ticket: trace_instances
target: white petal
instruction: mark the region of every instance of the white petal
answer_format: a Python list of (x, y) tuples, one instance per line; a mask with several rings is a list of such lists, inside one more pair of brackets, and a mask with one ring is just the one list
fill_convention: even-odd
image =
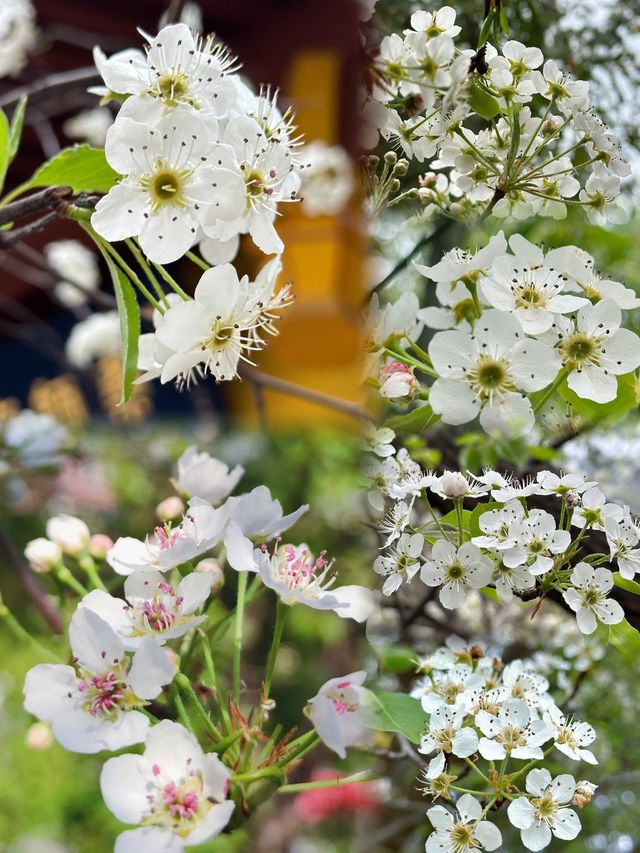
[(140, 756), (128, 754), (109, 759), (104, 765), (100, 775), (100, 785), (103, 798), (107, 807), (119, 820), (125, 823), (139, 823), (148, 811), (149, 805), (147, 800), (146, 779), (140, 770)]

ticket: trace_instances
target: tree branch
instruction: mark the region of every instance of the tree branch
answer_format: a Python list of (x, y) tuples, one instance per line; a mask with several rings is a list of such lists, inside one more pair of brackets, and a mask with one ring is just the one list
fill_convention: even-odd
[(0, 107), (5, 107), (15, 103), (25, 96), (31, 101), (40, 94), (55, 89), (74, 85), (78, 83), (85, 83), (95, 80), (102, 79), (94, 65), (82, 68), (48, 75), (30, 84), (13, 89), (0, 96)]

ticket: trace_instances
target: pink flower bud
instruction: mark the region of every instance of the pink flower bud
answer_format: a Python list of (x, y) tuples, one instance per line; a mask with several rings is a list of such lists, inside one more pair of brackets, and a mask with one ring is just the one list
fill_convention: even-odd
[(38, 722), (30, 726), (26, 732), (25, 739), (26, 745), (30, 748), (36, 750), (44, 750), (50, 748), (54, 741), (50, 725), (45, 722)]
[(112, 539), (107, 534), (96, 534), (91, 537), (89, 547), (90, 554), (93, 558), (102, 560), (106, 557), (107, 553), (114, 544)]
[(178, 496), (170, 496), (160, 502), (156, 508), (156, 514), (161, 521), (173, 521), (183, 516), (185, 512), (185, 505), (182, 499)]
[(414, 375), (412, 368), (400, 362), (396, 361), (386, 365), (381, 369), (379, 377), (380, 385), (380, 394), (388, 399), (396, 401), (405, 401), (412, 398), (417, 387), (417, 381)]

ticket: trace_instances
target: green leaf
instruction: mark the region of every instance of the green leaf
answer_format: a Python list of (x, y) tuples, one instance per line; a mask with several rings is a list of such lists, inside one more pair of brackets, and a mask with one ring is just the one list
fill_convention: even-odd
[(500, 107), (496, 99), (482, 88), (476, 85), (472, 85), (469, 90), (468, 99), (469, 104), (473, 110), (485, 119), (490, 120), (499, 113)]
[(610, 625), (608, 640), (609, 644), (617, 648), (624, 658), (635, 665), (640, 654), (640, 632), (628, 623), (626, 619), (615, 625)]
[(420, 433), (431, 423), (437, 419), (428, 403), (417, 408), (406, 414), (395, 416), (389, 419), (384, 425), (396, 431), (402, 430), (406, 431)]
[(375, 703), (369, 707), (369, 714), (365, 725), (376, 730), (400, 733), (413, 743), (419, 743), (421, 735), (425, 728), (427, 716), (423, 709), (419, 700), (406, 694), (396, 693), (382, 693), (378, 695), (371, 693)]
[(471, 511), (468, 528), (472, 537), (479, 536), (484, 534), (480, 527), (479, 522), (480, 517), (485, 513), (493, 510), (502, 508), (503, 504), (493, 501), (484, 502), (478, 503), (475, 508)]
[(101, 250), (109, 269), (113, 285), (117, 303), (120, 327), (121, 349), (121, 359), (123, 380), (122, 393), (120, 405), (126, 404), (130, 398), (133, 388), (133, 384), (137, 372), (138, 346), (141, 327), (139, 305), (137, 301), (135, 291), (129, 280), (104, 250)]
[(483, 23), (480, 34), (478, 44), (478, 51), (483, 47), (487, 40), (493, 24), (493, 20), (495, 16), (495, 8), (492, 6), (486, 18)]
[(11, 122), (10, 133), (9, 160), (12, 162), (17, 153), (22, 134), (27, 101), (27, 97), (22, 97), (19, 101), (13, 114)]
[(602, 404), (578, 397), (568, 386), (565, 380), (559, 387), (559, 394), (570, 404), (574, 414), (578, 415), (592, 423), (606, 424), (616, 422), (627, 412), (637, 407), (637, 402), (635, 388), (635, 375), (631, 373), (618, 377), (618, 392), (615, 399), (608, 403)]
[(394, 645), (383, 648), (381, 655), (381, 666), (384, 671), (396, 674), (401, 674), (415, 670), (416, 653), (411, 647), (405, 646)]
[(614, 572), (613, 577), (615, 586), (637, 595), (640, 595), (640, 584), (635, 581), (628, 579), (622, 577), (619, 572)]
[(495, 588), (487, 586), (481, 589), (481, 592), (487, 597), (493, 601), (498, 604), (502, 603)]
[(20, 186), (19, 191), (23, 192), (31, 188), (62, 185), (71, 187), (75, 193), (84, 192), (96, 192), (105, 193), (112, 188), (119, 176), (106, 161), (104, 150), (93, 148), (87, 145), (78, 145), (64, 149), (37, 170), (28, 182)]
[(10, 161), (10, 129), (8, 120), (4, 112), (0, 109), (0, 192), (4, 184), (5, 177)]
[[(458, 517), (455, 509), (440, 518), (440, 522), (451, 526), (456, 529), (458, 525)], [(464, 531), (468, 531), (470, 526), (471, 521), (472, 511), (463, 508), (462, 513), (462, 522)]]

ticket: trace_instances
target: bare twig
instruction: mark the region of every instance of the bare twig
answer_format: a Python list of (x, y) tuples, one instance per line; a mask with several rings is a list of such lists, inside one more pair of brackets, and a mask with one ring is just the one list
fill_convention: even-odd
[[(63, 202), (69, 201), (74, 193), (70, 186), (57, 186), (47, 188), (9, 203), (0, 207), (0, 226), (15, 221), (33, 213), (56, 208)], [(0, 236), (5, 237), (10, 231)]]
[(0, 249), (6, 249), (40, 231), (57, 220), (59, 215), (55, 210), (47, 214), (23, 227), (0, 233)]
[(39, 95), (50, 90), (62, 88), (80, 83), (87, 83), (101, 78), (94, 65), (82, 68), (48, 75), (30, 84), (15, 88), (0, 96), (0, 107), (4, 108), (19, 101), (22, 97), (27, 97), (31, 101)]
[(256, 384), (284, 394), (295, 396), (348, 415), (355, 418), (369, 422), (373, 420), (372, 416), (358, 405), (305, 387), (281, 378), (272, 376), (252, 367), (244, 366), (240, 372), (241, 376)]

